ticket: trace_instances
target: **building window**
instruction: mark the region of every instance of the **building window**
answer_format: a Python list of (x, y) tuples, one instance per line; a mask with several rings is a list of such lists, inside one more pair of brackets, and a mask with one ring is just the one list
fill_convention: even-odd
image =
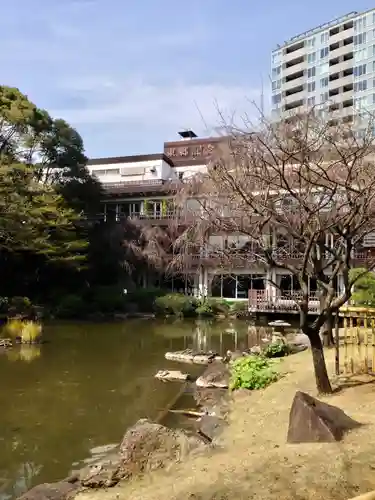
[(272, 69), (272, 75), (273, 79), (276, 79), (281, 73), (281, 65), (277, 66), (277, 67)]
[(92, 174), (97, 176), (100, 177), (110, 175), (118, 175), (120, 174), (120, 170), (118, 168), (115, 168), (111, 169), (102, 169), (94, 170), (93, 169)]
[(308, 93), (309, 92), (313, 92), (315, 91), (315, 87), (316, 87), (315, 81), (311, 82), (309, 82), (307, 86)]
[(319, 74), (322, 75), (329, 72), (329, 63), (327, 62), (328, 63), (321, 64), (319, 67)]
[(354, 30), (357, 32), (359, 32), (366, 28), (366, 17), (364, 16), (354, 21), (353, 26), (354, 24)]
[(329, 48), (327, 47), (325, 47), (321, 49), (320, 54), (320, 58), (322, 59), (328, 56), (329, 50)]
[(354, 45), (360, 45), (366, 43), (366, 34), (364, 31), (363, 33), (359, 33), (359, 34), (354, 36)]
[(355, 62), (359, 62), (363, 60), (367, 59), (367, 52), (370, 50), (362, 49), (354, 52), (354, 60)]
[(324, 103), (329, 100), (328, 99), (329, 95), (328, 92), (323, 92), (325, 93), (320, 94), (320, 102), (323, 103)]
[(316, 75), (316, 67), (314, 66), (315, 67), (308, 68), (307, 77), (310, 78), (315, 77)]
[(281, 88), (281, 79), (280, 79), (276, 81), (273, 81), (272, 84), (272, 90), (277, 90)]
[(354, 107), (358, 110), (360, 110), (366, 107), (366, 97), (364, 96), (365, 97), (356, 98), (354, 101)]
[(325, 32), (321, 34), (321, 43), (323, 44), (328, 42), (329, 36), (329, 32)]
[(320, 86), (321, 88), (328, 87), (329, 81), (328, 77), (327, 77), (320, 79)]
[(310, 47), (315, 47), (315, 37), (313, 37), (307, 40), (307, 47), (312, 48)]
[(354, 76), (360, 76), (366, 74), (366, 64), (364, 64), (354, 67)]
[(308, 107), (311, 107), (315, 105), (315, 96), (308, 98), (307, 103)]
[(354, 90), (355, 92), (359, 92), (367, 90), (367, 80), (361, 80), (363, 81), (355, 82), (354, 85)]
[(272, 56), (272, 63), (273, 65), (278, 64), (280, 63), (281, 51), (279, 51), (275, 53)]
[(281, 102), (281, 93), (277, 94), (273, 96), (272, 95), (272, 100), (273, 104), (277, 104)]
[(307, 57), (308, 63), (314, 63), (316, 59), (316, 52), (313, 52), (309, 54), (308, 55)]

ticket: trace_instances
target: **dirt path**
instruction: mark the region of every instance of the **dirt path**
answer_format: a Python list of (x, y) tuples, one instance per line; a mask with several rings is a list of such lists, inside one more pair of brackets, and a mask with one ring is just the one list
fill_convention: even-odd
[[(76, 500), (218, 500), (231, 499), (284, 500), (288, 499), (345, 500), (375, 488), (375, 382), (348, 388), (326, 399), (331, 404), (339, 406), (352, 417), (366, 425), (347, 435), (342, 443), (330, 444), (286, 445), (286, 439), (289, 411), (296, 389), (315, 395), (310, 353), (306, 352), (285, 359), (282, 363), (282, 371), (289, 372), (285, 377), (265, 390), (251, 393), (240, 392), (234, 396), (229, 426), (220, 438), (220, 449), (210, 454), (193, 457), (186, 463), (173, 465), (167, 470), (155, 472), (141, 479), (120, 483), (117, 487), (104, 491), (90, 491), (79, 494)], [(327, 354), (330, 371), (333, 372), (333, 351)]]

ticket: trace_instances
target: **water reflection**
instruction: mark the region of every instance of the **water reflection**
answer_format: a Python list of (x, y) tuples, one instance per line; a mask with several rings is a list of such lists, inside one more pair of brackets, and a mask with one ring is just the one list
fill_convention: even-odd
[(6, 355), (9, 361), (13, 361), (14, 362), (19, 361), (23, 361), (29, 363), (41, 356), (41, 346), (37, 345), (31, 345), (23, 344), (18, 347), (13, 348), (6, 351)]

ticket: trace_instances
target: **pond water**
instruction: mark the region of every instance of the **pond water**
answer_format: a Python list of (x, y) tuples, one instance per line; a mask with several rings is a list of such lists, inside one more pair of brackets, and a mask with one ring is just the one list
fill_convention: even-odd
[(66, 477), (73, 468), (78, 468), (96, 447), (119, 442), (127, 428), (141, 418), (148, 417), (154, 420), (176, 395), (180, 388), (179, 384), (163, 383), (153, 378), (157, 370), (176, 366), (164, 359), (165, 351), (187, 348), (212, 349), (225, 353), (227, 349), (242, 348), (256, 344), (264, 334), (242, 322), (161, 322), (154, 320), (138, 320), (119, 323), (81, 324), (62, 323), (45, 326), (44, 335), (47, 342), (40, 346), (23, 346), (0, 354), (0, 380), (4, 381), (0, 395), (0, 500), (13, 499), (36, 484), (55, 481)]

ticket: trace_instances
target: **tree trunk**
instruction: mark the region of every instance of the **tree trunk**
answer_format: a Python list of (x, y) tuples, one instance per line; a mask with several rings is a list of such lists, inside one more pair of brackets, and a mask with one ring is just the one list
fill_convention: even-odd
[(310, 340), (311, 346), (314, 369), (315, 376), (317, 389), (319, 393), (328, 394), (332, 393), (332, 389), (328, 375), (326, 365), (324, 354), (323, 347), (320, 336), (318, 331), (310, 331), (308, 336)]
[(333, 331), (334, 323), (334, 319), (333, 314), (329, 314), (329, 315), (321, 330), (321, 338), (322, 342), (325, 347), (332, 347), (334, 344)]

